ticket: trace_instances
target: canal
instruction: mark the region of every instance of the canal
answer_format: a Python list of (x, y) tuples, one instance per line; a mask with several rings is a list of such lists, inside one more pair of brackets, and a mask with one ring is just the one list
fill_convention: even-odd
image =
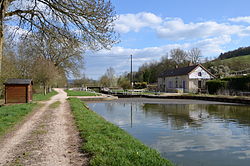
[(139, 98), (137, 99), (121, 99), (104, 103), (88, 103), (89, 107), (107, 120), (115, 124), (143, 142), (145, 144), (159, 151), (161, 155), (179, 166), (233, 166), (237, 165), (244, 166), (249, 166), (250, 160), (250, 106), (236, 105), (223, 103), (189, 100), (160, 100)]

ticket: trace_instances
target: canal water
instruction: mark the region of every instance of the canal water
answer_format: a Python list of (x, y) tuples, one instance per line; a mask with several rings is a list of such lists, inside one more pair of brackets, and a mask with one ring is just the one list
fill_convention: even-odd
[(117, 125), (147, 145), (159, 151), (162, 156), (170, 160), (180, 166), (250, 166), (250, 106), (235, 105), (197, 101), (173, 100), (124, 99), (116, 101), (104, 103), (88, 103), (89, 107), (109, 121)]

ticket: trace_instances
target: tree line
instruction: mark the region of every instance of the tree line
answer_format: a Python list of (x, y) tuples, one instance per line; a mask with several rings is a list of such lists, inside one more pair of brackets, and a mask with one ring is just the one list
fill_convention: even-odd
[(250, 55), (250, 46), (246, 47), (241, 47), (235, 50), (226, 52), (225, 53), (221, 53), (219, 57), (217, 58), (221, 60), (224, 59), (225, 59), (241, 56)]
[[(67, 82), (67, 76), (78, 76), (83, 66), (83, 56), (86, 50), (98, 50), (104, 48), (108, 49), (118, 41), (116, 32), (114, 30), (114, 22), (116, 18), (114, 8), (110, 1), (106, 0), (69, 0), (65, 1), (35, 0), (30, 1), (18, 0), (1, 0), (0, 3), (0, 86), (0, 91), (2, 94), (3, 83), (8, 78), (32, 78), (36, 85), (43, 87), (45, 93), (48, 88), (52, 86), (64, 86)], [(17, 41), (15, 36), (21, 29), (22, 35)]]
[[(178, 67), (184, 67), (188, 65), (194, 65), (200, 63), (201, 61), (202, 54), (200, 49), (196, 48), (186, 51), (179, 48), (175, 48), (177, 49), (173, 49), (168, 53), (162, 57), (160, 61), (154, 61), (146, 63), (139, 67), (139, 70), (136, 72), (132, 72), (133, 76), (134, 88), (145, 88), (148, 83), (153, 83), (157, 82), (157, 79), (159, 75), (160, 74), (165, 70), (172, 69)], [(92, 85), (104, 87), (120, 87), (124, 89), (128, 89), (132, 88), (131, 83), (131, 74), (130, 72), (126, 72), (119, 76), (116, 76), (115, 72), (115, 68), (109, 67), (103, 75), (96, 81), (89, 79), (85, 77), (84, 76), (80, 79), (75, 80), (73, 84), (79, 87), (88, 85)]]
[(179, 48), (175, 48), (177, 49), (173, 49), (168, 53), (162, 57), (160, 61), (154, 61), (147, 63), (145, 63), (141, 66), (140, 66), (138, 71), (133, 73), (135, 82), (142, 82), (153, 83), (157, 82), (158, 77), (163, 71), (176, 68), (183, 67), (190, 65), (194, 65), (202, 62), (201, 61), (202, 54), (201, 50), (197, 48), (193, 48), (190, 50), (186, 51)]

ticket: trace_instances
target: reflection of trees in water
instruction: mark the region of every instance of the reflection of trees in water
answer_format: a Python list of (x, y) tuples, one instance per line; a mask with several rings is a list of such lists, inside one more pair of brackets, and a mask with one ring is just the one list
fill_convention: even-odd
[[(192, 104), (188, 105), (178, 104), (145, 104), (141, 106), (146, 116), (160, 116), (165, 123), (169, 124), (172, 128), (177, 129), (182, 129), (186, 127), (198, 128), (202, 126), (202, 122), (204, 119), (208, 119), (212, 118), (216, 119), (220, 119), (227, 122), (235, 122), (248, 128), (250, 125), (250, 108), (246, 106), (219, 105), (200, 105)], [(249, 133), (249, 129), (244, 130)]]
[(246, 125), (250, 126), (250, 107), (248, 106), (224, 105), (204, 105), (205, 109), (207, 110), (210, 115), (218, 118), (232, 122), (236, 122), (239, 124)]
[(106, 103), (104, 104), (108, 113), (109, 111), (111, 113), (115, 111), (115, 103), (113, 103), (109, 102), (111, 103)]
[(190, 116), (190, 110), (193, 110), (192, 105), (186, 105), (166, 104), (145, 104), (143, 107), (143, 109), (145, 113), (146, 116), (155, 116), (159, 117), (160, 116), (165, 123), (169, 124), (172, 128), (177, 129), (182, 129), (188, 126), (194, 128), (201, 127), (201, 123), (196, 119), (192, 118), (192, 116)]

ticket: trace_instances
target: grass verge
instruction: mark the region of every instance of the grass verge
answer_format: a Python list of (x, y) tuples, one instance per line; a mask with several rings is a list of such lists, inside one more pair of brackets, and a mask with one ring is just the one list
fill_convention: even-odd
[(28, 103), (26, 104), (20, 104), (12, 105), (8, 106), (0, 107), (0, 136), (4, 135), (9, 129), (22, 120), (27, 114), (31, 112), (36, 105), (35, 103)]
[(100, 166), (98, 165), (107, 166), (135, 166), (170, 166), (173, 164), (165, 159), (161, 157), (157, 151), (150, 148), (143, 144), (123, 130), (109, 122), (104, 119), (96, 113), (87, 109), (80, 99), (70, 98), (69, 100), (73, 114), (75, 118), (76, 124), (80, 132), (80, 136), (85, 141), (82, 147), (83, 150), (91, 154), (90, 165), (95, 166)]
[(33, 101), (41, 101), (48, 100), (53, 96), (59, 93), (57, 93), (57, 92), (53, 90), (53, 91), (48, 93), (45, 95), (40, 93), (36, 94), (33, 95)]
[(65, 90), (65, 92), (66, 92), (68, 96), (99, 96), (101, 95), (92, 92), (84, 91), (79, 91), (69, 90)]

